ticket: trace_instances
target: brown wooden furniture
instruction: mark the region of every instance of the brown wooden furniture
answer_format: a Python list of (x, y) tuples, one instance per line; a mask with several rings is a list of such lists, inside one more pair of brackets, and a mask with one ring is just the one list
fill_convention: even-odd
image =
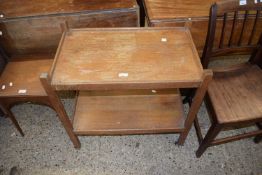
[(262, 42), (260, 38), (260, 42), (259, 40), (256, 51), (253, 52), (252, 59), (257, 61), (254, 62), (256, 62), (258, 66), (262, 69), (262, 59), (259, 58), (262, 58)]
[(0, 76), (4, 68), (7, 63), (8, 59), (4, 52), (4, 51), (0, 46)]
[[(261, 50), (262, 39), (262, 35), (260, 31), (260, 39), (255, 51), (248, 63), (243, 64), (243, 63), (227, 67), (213, 68), (214, 73), (214, 77), (208, 88), (206, 103), (211, 118), (212, 124), (203, 140), (198, 123), (196, 118), (196, 125), (198, 137), (200, 141), (200, 145), (196, 153), (197, 157), (200, 157), (206, 149), (210, 146), (226, 143), (230, 141), (233, 141), (262, 134), (261, 127), (259, 130), (230, 137), (215, 139), (220, 131), (225, 130), (245, 127), (256, 124), (260, 126), (259, 122), (262, 122), (262, 69), (256, 64), (262, 60), (262, 57), (258, 55)], [(232, 29), (229, 34), (226, 34), (225, 26), (227, 25), (227, 20), (224, 21), (221, 33), (219, 48), (215, 48), (213, 44), (215, 39), (215, 34), (220, 29), (216, 27), (217, 21), (217, 17), (223, 15), (225, 20), (229, 12), (234, 14), (233, 24), (237, 23), (238, 14), (244, 13), (247, 14), (251, 11), (257, 11), (258, 15), (262, 9), (262, 3), (256, 3), (252, 0), (248, 0), (246, 5), (239, 5), (239, 0), (228, 0), (213, 4), (210, 10), (209, 30), (207, 36), (206, 43), (201, 60), (204, 68), (207, 68), (211, 60), (216, 56), (223, 55), (229, 53), (238, 52), (239, 49), (253, 47), (247, 44), (242, 43), (243, 34), (247, 25), (248, 15), (245, 15), (244, 24), (243, 22), (241, 32), (237, 33), (233, 25)], [(232, 35), (238, 36), (239, 46), (232, 45)], [(227, 35), (231, 37), (228, 41), (222, 37)], [(256, 31), (256, 27), (254, 24), (252, 31)], [(254, 32), (249, 34), (251, 38)]]
[(139, 8), (135, 0), (58, 0), (19, 0), (21, 1), (13, 0), (1, 0), (0, 11), (0, 42), (9, 56), (14, 54), (55, 53), (62, 34), (60, 28), (60, 24), (67, 21), (70, 27), (135, 27), (139, 26)]
[[(172, 0), (168, 1), (164, 0), (144, 0), (145, 4), (145, 8), (149, 25), (149, 26), (166, 27), (170, 27), (185, 26), (189, 27), (195, 44), (200, 56), (201, 56), (205, 45), (205, 39), (207, 34), (208, 26), (209, 12), (210, 6), (217, 0), (189, 0), (185, 1), (179, 0)], [(249, 35), (255, 22), (256, 12), (250, 12), (248, 21), (245, 26), (245, 31), (243, 34), (243, 38), (241, 42), (244, 44), (251, 43), (252, 48), (245, 50), (243, 49), (238, 52), (251, 54), (252, 50), (255, 46), (259, 38), (259, 34), (261, 33), (262, 29), (262, 19), (261, 15), (256, 21), (257, 29), (254, 33), (252, 38), (250, 39)], [(242, 28), (242, 24), (245, 14), (241, 14), (235, 26), (236, 33), (240, 33)], [(226, 31), (230, 31), (232, 26), (233, 21), (233, 17), (230, 13), (227, 18), (228, 24), (225, 28)], [(215, 37), (214, 47), (218, 47), (221, 33), (217, 33)], [(218, 16), (218, 20), (217, 27), (222, 29), (223, 22), (222, 24), (223, 19), (222, 16)], [(232, 45), (238, 45), (238, 38), (234, 36), (232, 38)], [(229, 35), (224, 35), (225, 41), (229, 40)]]
[(72, 127), (70, 122), (64, 109), (63, 106), (55, 92), (51, 87), (46, 75), (45, 74), (41, 75), (42, 72), (47, 72), (50, 68), (53, 61), (48, 54), (48, 56), (44, 55), (22, 56), (17, 56), (11, 57), (11, 61), (6, 66), (0, 78), (0, 83), (1, 87), (0, 92), (0, 107), (4, 112), (12, 121), (15, 125), (19, 132), (23, 135), (25, 134), (23, 132), (11, 111), (12, 106), (18, 103), (26, 102), (30, 102), (43, 104), (49, 106), (57, 112), (59, 118), (65, 126), (67, 132), (75, 147), (78, 148), (80, 147), (80, 143), (78, 139), (72, 131)]
[(143, 1), (145, 0), (137, 0), (137, 4), (139, 5), (140, 19), (140, 27), (145, 27), (145, 10)]
[[(70, 29), (66, 28), (61, 40), (50, 74), (51, 84), (56, 90), (78, 90), (73, 125), (74, 133), (78, 135), (112, 135), (135, 134), (170, 133), (181, 133), (178, 142), (181, 146), (184, 142), (206, 91), (208, 83), (212, 77), (212, 72), (203, 70), (197, 53), (191, 38), (190, 32), (184, 28), (119, 28), (97, 29)], [(196, 96), (188, 115), (184, 117), (179, 88), (197, 88)]]

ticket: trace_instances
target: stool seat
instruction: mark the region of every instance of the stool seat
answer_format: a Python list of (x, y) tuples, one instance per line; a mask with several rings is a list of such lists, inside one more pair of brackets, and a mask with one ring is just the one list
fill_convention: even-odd
[(21, 58), (18, 56), (11, 58), (11, 60), (6, 66), (0, 78), (0, 97), (8, 97), (12, 96), (12, 97), (24, 95), (35, 96), (47, 96), (47, 95), (41, 83), (39, 78), (40, 74), (44, 72), (48, 72), (53, 62), (53, 59), (50, 59), (50, 56), (41, 56), (34, 58), (24, 56)]

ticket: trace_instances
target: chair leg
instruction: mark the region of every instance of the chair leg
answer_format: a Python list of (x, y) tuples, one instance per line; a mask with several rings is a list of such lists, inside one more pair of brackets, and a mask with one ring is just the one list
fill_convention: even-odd
[[(255, 143), (259, 143), (262, 139), (262, 135), (257, 135), (254, 139), (254, 141)], [(257, 123), (257, 127), (261, 130), (262, 130), (262, 124), (261, 123)]]
[(202, 142), (201, 142), (199, 147), (197, 151), (196, 152), (196, 156), (199, 158), (205, 151), (210, 145), (211, 143), (215, 138), (221, 130), (221, 125), (215, 123), (213, 124), (212, 124), (207, 133), (205, 137)]
[(21, 135), (22, 136), (24, 136), (24, 134), (15, 117), (12, 112), (8, 109), (4, 108), (2, 108), (4, 113), (10, 118), (12, 122), (15, 126), (18, 131)]
[[(199, 123), (198, 116), (197, 115), (195, 116), (194, 125), (196, 132), (199, 144), (203, 141), (203, 137), (201, 131), (201, 129)], [(192, 102), (192, 98), (190, 98), (189, 101), (189, 106), (191, 107)]]
[(262, 141), (262, 136), (260, 134), (258, 137), (257, 135), (254, 139), (254, 142), (256, 143), (260, 143), (258, 142)]
[(201, 130), (197, 116), (196, 117), (194, 121), (194, 125), (196, 132), (199, 144), (203, 141), (203, 137), (201, 131)]

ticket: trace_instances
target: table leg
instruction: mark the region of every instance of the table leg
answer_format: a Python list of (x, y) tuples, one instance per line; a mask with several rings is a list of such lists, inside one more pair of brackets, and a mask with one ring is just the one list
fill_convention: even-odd
[(71, 122), (69, 118), (68, 117), (63, 105), (60, 100), (56, 93), (53, 89), (49, 84), (49, 80), (48, 75), (47, 73), (43, 73), (40, 77), (40, 79), (45, 90), (50, 100), (50, 102), (57, 113), (59, 118), (63, 125), (68, 135), (73, 143), (75, 148), (80, 148), (81, 145), (79, 140), (75, 133), (73, 131), (73, 127)]
[(181, 133), (177, 143), (179, 144), (177, 145), (183, 145), (187, 136), (194, 121), (203, 100), (207, 90), (209, 82), (213, 79), (212, 78), (213, 74), (211, 70), (205, 70), (204, 73), (203, 77), (203, 81), (200, 86), (201, 87), (198, 87), (194, 97), (186, 119), (185, 122), (184, 127), (185, 125), (185, 130)]

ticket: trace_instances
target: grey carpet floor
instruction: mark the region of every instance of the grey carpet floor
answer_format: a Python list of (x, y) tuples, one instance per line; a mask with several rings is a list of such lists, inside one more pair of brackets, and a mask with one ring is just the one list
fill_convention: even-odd
[[(12, 109), (25, 133), (25, 137), (21, 137), (8, 119), (0, 117), (0, 174), (9, 174), (11, 167), (16, 166), (21, 174), (73, 174), (102, 175), (107, 174), (111, 175), (116, 174), (156, 175), (177, 174), (202, 174), (211, 175), (230, 174), (257, 175), (262, 174), (262, 143), (258, 144), (254, 144), (253, 139), (247, 139), (222, 145), (209, 148), (201, 158), (196, 158), (195, 154), (198, 144), (194, 129), (192, 128), (184, 146), (180, 146), (174, 145), (179, 136), (175, 134), (159, 135), (111, 136), (79, 137), (82, 145), (80, 150), (75, 150), (65, 131), (54, 112), (50, 108), (38, 105), (26, 104), (16, 106)], [(209, 126), (209, 121), (204, 105), (199, 112), (200, 123), (203, 133), (206, 133)], [(74, 103), (72, 99), (64, 99), (63, 102), (68, 113), (72, 116)], [(228, 135), (245, 132), (246, 128), (235, 132), (227, 132), (222, 135)], [(187, 111), (187, 105), (184, 110)], [(248, 128), (251, 130), (256, 128)]]

